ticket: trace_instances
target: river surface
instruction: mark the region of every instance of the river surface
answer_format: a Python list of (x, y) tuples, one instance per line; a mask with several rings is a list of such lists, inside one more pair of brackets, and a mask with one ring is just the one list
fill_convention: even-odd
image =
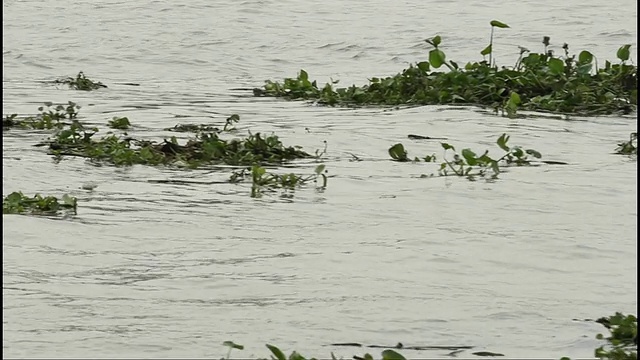
[[(316, 357), (360, 355), (378, 350), (326, 346), (333, 343), (475, 346), (457, 355), (471, 358), (474, 351), (490, 351), (521, 358), (592, 357), (600, 324), (572, 320), (635, 312), (637, 304), (637, 162), (613, 152), (637, 127), (635, 117), (564, 118), (541, 116), (512, 120), (473, 108), (432, 107), (351, 110), (254, 97), (249, 89), (267, 80), (293, 76), (302, 68), (321, 83), (339, 78), (342, 85), (365, 82), (368, 77), (392, 75), (428, 56), (424, 39), (440, 33), (447, 57), (461, 63), (480, 60), (490, 34), (489, 20), (498, 19), (512, 28), (496, 30), (494, 52), (498, 65), (514, 64), (520, 45), (540, 52), (545, 34), (558, 54), (565, 41), (573, 53), (588, 48), (602, 64), (624, 43), (637, 47), (636, 1), (441, 1), (427, 0), (229, 1), (10, 1), (3, 1), (3, 114), (35, 114), (44, 101), (79, 103), (81, 121), (101, 127), (114, 116), (127, 116), (135, 126), (130, 135), (158, 139), (172, 135), (161, 129), (180, 123), (223, 123), (229, 114), (240, 114), (237, 130), (278, 134), (286, 145), (300, 145), (310, 152), (328, 145), (324, 163), (330, 176), (325, 192), (308, 185), (287, 198), (274, 193), (251, 199), (249, 184), (177, 184), (153, 182), (158, 180), (225, 181), (231, 170), (182, 170), (135, 166), (128, 168), (94, 166), (77, 157), (56, 162), (36, 145), (51, 132), (15, 130), (3, 133), (3, 195), (16, 191), (59, 196), (68, 193), (79, 198), (78, 216), (58, 219), (3, 215), (3, 357), (218, 358), (226, 355), (226, 339), (246, 346), (231, 357), (268, 357), (265, 342)], [(499, 154), (495, 139), (506, 131), (511, 144), (539, 150), (545, 160), (563, 161), (569, 165), (510, 168), (495, 182), (448, 177), (420, 178), (436, 171), (435, 165), (389, 162), (388, 147), (402, 141), (411, 156), (442, 153), (438, 142), (409, 140), (407, 134), (446, 137), (452, 145)], [(108, 89), (83, 93), (43, 82), (79, 73), (109, 85)], [(409, 357), (445, 358), (450, 351), (403, 351)], [(314, 161), (303, 161), (291, 170), (301, 174), (313, 174)], [(88, 182), (98, 186), (92, 190), (81, 189)]]

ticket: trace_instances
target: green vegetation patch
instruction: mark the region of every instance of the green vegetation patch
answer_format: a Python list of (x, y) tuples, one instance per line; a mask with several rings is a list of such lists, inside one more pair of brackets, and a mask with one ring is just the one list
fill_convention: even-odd
[(47, 102), (42, 106), (38, 108), (39, 114), (35, 116), (31, 116), (23, 118), (19, 118), (17, 114), (6, 115), (3, 119), (3, 129), (8, 128), (35, 129), (60, 129), (77, 117), (80, 106), (70, 100), (66, 106), (61, 104), (54, 106), (53, 102)]
[(263, 136), (259, 133), (251, 134), (244, 138), (222, 139), (223, 131), (205, 132), (198, 133), (184, 144), (180, 144), (176, 138), (165, 139), (161, 142), (134, 139), (133, 137), (111, 134), (95, 140), (98, 128), (87, 128), (75, 119), (71, 124), (57, 131), (55, 135), (46, 142), (38, 145), (48, 145), (50, 154), (57, 156), (76, 156), (88, 158), (93, 161), (110, 163), (116, 165), (132, 165), (136, 164), (153, 165), (165, 165), (181, 163), (193, 168), (209, 164), (221, 164), (241, 166), (252, 165), (280, 164), (297, 159), (315, 157), (302, 150), (300, 146), (285, 146), (276, 135)]
[(84, 73), (81, 70), (75, 78), (69, 77), (61, 79), (54, 81), (54, 83), (59, 84), (66, 84), (72, 89), (86, 91), (90, 91), (99, 89), (103, 88), (107, 88), (107, 86), (100, 82), (94, 81), (86, 77)]
[[(254, 95), (261, 96), (281, 97), (293, 100), (315, 100), (318, 104), (348, 106), (379, 105), (417, 105), (468, 104), (492, 108), (514, 118), (518, 110), (524, 110), (585, 115), (630, 113), (637, 108), (637, 67), (627, 63), (630, 56), (630, 45), (623, 45), (617, 52), (619, 63), (604, 62), (604, 67), (599, 67), (596, 57), (588, 51), (582, 51), (577, 55), (569, 55), (569, 45), (563, 44), (564, 56), (557, 56), (549, 49), (550, 37), (543, 37), (544, 53), (533, 53), (525, 48), (520, 47), (520, 57), (512, 67), (499, 67), (492, 63), (493, 28), (507, 28), (506, 24), (493, 20), (491, 24), (491, 43), (479, 53), (486, 58), (479, 62), (470, 62), (463, 66), (448, 59), (440, 47), (443, 38), (436, 36), (425, 41), (434, 48), (428, 52), (428, 60), (413, 64), (395, 76), (383, 78), (372, 77), (367, 85), (335, 88), (336, 80), (319, 87), (317, 81), (311, 81), (307, 72), (302, 69), (296, 78), (287, 78), (282, 82), (267, 80), (263, 88), (254, 88)], [(449, 71), (437, 71), (443, 67)]]
[[(466, 148), (457, 154), (455, 147), (447, 143), (442, 142), (441, 145), (444, 150), (443, 158), (438, 171), (439, 176), (457, 176), (466, 177), (470, 180), (474, 180), (478, 177), (490, 176), (494, 180), (501, 172), (501, 167), (508, 166), (520, 166), (531, 165), (531, 161), (530, 156), (536, 159), (540, 159), (542, 157), (541, 153), (533, 149), (524, 149), (518, 146), (509, 147), (508, 142), (511, 137), (506, 134), (502, 134), (496, 141), (499, 148), (504, 151), (503, 155), (497, 159), (489, 156), (487, 150), (480, 155), (470, 149)], [(394, 161), (403, 162), (437, 162), (436, 154), (427, 155), (422, 158), (417, 157), (409, 158), (408, 154), (404, 147), (400, 142), (389, 148), (388, 152), (390, 156)], [(447, 155), (449, 150), (453, 153), (452, 157), (448, 159)], [(560, 162), (546, 162), (552, 164), (565, 164)]]
[(14, 192), (3, 198), (3, 214), (19, 214), (42, 215), (57, 215), (63, 212), (71, 212), (75, 214), (77, 209), (77, 199), (66, 194), (62, 196), (61, 199), (51, 196), (44, 197), (38, 194), (32, 197), (25, 196), (22, 192)]

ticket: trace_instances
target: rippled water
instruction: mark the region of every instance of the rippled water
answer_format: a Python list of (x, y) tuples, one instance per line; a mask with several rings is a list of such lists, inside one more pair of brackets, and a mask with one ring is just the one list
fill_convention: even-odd
[[(222, 357), (226, 352), (220, 342), (231, 339), (248, 347), (235, 356), (267, 356), (266, 342), (321, 357), (334, 353), (347, 357), (367, 350), (326, 347), (333, 342), (420, 345), (473, 345), (475, 351), (488, 350), (514, 357), (592, 357), (599, 325), (571, 320), (635, 311), (637, 303), (636, 161), (612, 152), (636, 127), (636, 116), (562, 119), (545, 117), (510, 120), (472, 108), (424, 107), (398, 110), (322, 108), (302, 103), (252, 97), (250, 91), (233, 90), (258, 86), (265, 80), (293, 76), (302, 67), (321, 82), (341, 78), (341, 84), (362, 83), (369, 76), (391, 75), (426, 56), (425, 38), (440, 33), (448, 58), (460, 61), (477, 60), (488, 39), (490, 19), (500, 19), (512, 27), (496, 31), (495, 53), (499, 64), (515, 62), (519, 45), (539, 50), (541, 36), (548, 35), (556, 52), (565, 41), (576, 51), (589, 48), (603, 63), (625, 42), (637, 47), (636, 2), (568, 1), (326, 1), (67, 1), (3, 1), (3, 113), (33, 114), (44, 101), (79, 103), (82, 120), (102, 127), (113, 115), (128, 116), (135, 126), (133, 136), (166, 137), (162, 129), (180, 122), (221, 122), (232, 113), (241, 114), (240, 131), (276, 132), (286, 144), (300, 144), (312, 152), (328, 143), (326, 166), (332, 176), (324, 193), (302, 188), (290, 199), (272, 195), (252, 200), (247, 184), (175, 185), (148, 181), (174, 179), (214, 182), (228, 179), (229, 170), (171, 170), (137, 166), (129, 168), (95, 167), (76, 157), (57, 163), (34, 145), (48, 135), (42, 131), (3, 132), (3, 194), (15, 191), (60, 195), (67, 192), (79, 198), (79, 215), (65, 220), (3, 215), (3, 357)], [(540, 150), (546, 160), (567, 161), (569, 165), (513, 168), (493, 183), (449, 178), (420, 179), (420, 175), (435, 170), (425, 165), (388, 162), (387, 147), (402, 141), (413, 156), (440, 151), (438, 143), (407, 140), (408, 133), (446, 137), (454, 145), (495, 149), (494, 140), (503, 132), (511, 133), (511, 143)], [(80, 71), (109, 85), (108, 89), (87, 93), (41, 83)], [(449, 351), (406, 352), (411, 357), (444, 357)], [(303, 161), (294, 171), (311, 172), (315, 164)], [(90, 181), (99, 186), (92, 192), (79, 188)]]

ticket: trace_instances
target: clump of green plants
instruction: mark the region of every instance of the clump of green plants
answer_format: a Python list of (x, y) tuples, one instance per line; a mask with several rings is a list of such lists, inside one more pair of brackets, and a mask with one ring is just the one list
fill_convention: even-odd
[[(630, 56), (630, 45), (623, 45), (617, 52), (619, 63), (604, 62), (604, 67), (597, 67), (597, 58), (587, 51), (582, 51), (577, 55), (569, 55), (569, 45), (563, 44), (564, 54), (557, 56), (547, 49), (550, 43), (550, 37), (543, 37), (544, 53), (533, 53), (521, 46), (520, 56), (514, 65), (499, 67), (493, 63), (493, 28), (509, 28), (507, 24), (493, 20), (491, 24), (491, 43), (479, 53), (484, 57), (489, 54), (489, 61), (469, 62), (463, 66), (447, 59), (441, 47), (442, 39), (439, 35), (425, 41), (434, 49), (429, 51), (427, 60), (413, 64), (397, 75), (384, 78), (372, 77), (367, 85), (335, 88), (336, 80), (319, 87), (317, 81), (311, 81), (307, 72), (302, 69), (296, 78), (286, 78), (282, 83), (268, 80), (263, 87), (254, 89), (254, 95), (280, 97), (293, 100), (312, 100), (320, 104), (347, 106), (382, 105), (415, 105), (468, 104), (491, 108), (505, 116), (515, 117), (518, 110), (587, 115), (622, 113), (627, 114), (635, 110), (637, 105), (637, 67), (628, 63)], [(443, 66), (449, 71), (439, 71)]]
[(263, 167), (254, 164), (252, 167), (234, 171), (230, 177), (229, 181), (233, 183), (239, 183), (250, 177), (252, 182), (251, 197), (260, 197), (265, 189), (272, 191), (279, 189), (284, 190), (283, 197), (290, 197), (293, 195), (288, 192), (294, 192), (295, 189), (308, 183), (313, 182), (317, 184), (321, 181), (321, 185), (317, 185), (316, 189), (323, 190), (327, 187), (327, 177), (324, 163), (316, 167), (313, 175), (303, 176), (292, 173), (282, 174), (270, 173)]
[(86, 77), (84, 73), (81, 70), (75, 78), (69, 77), (61, 79), (54, 81), (54, 83), (61, 84), (66, 84), (72, 89), (86, 91), (96, 90), (102, 88), (107, 88), (107, 86), (100, 82), (94, 81)]
[(637, 132), (631, 132), (629, 141), (621, 142), (623, 143), (618, 144), (618, 148), (615, 150), (617, 154), (626, 155), (637, 155)]
[(51, 196), (44, 197), (38, 194), (32, 197), (25, 196), (22, 192), (14, 192), (3, 198), (3, 214), (19, 214), (42, 215), (56, 215), (66, 211), (71, 212), (75, 214), (77, 210), (77, 199), (66, 194), (62, 196), (61, 199)]
[(126, 117), (113, 117), (112, 120), (109, 120), (108, 125), (110, 128), (115, 129), (125, 130), (130, 128), (131, 124), (128, 118)]
[(16, 114), (7, 115), (3, 120), (3, 128), (40, 129), (60, 129), (69, 123), (64, 120), (70, 121), (77, 118), (78, 112), (80, 108), (76, 103), (69, 101), (67, 105), (58, 104), (54, 106), (53, 102), (47, 102), (42, 106), (38, 108), (39, 113), (38, 115), (21, 118)]
[[(627, 315), (617, 312), (612, 316), (598, 318), (595, 322), (599, 323), (605, 327), (609, 332), (609, 337), (600, 333), (595, 336), (599, 340), (603, 340), (607, 343), (595, 349), (594, 354), (596, 358), (610, 360), (637, 360), (637, 347), (638, 343), (637, 334), (638, 330), (637, 321), (637, 317), (633, 315)], [(567, 357), (563, 357), (559, 360), (571, 360)], [(587, 319), (586, 321), (594, 321)]]
[[(288, 357), (277, 346), (269, 344), (266, 344), (267, 349), (271, 352), (271, 360), (307, 360), (307, 358), (294, 350)], [(386, 349), (381, 352), (382, 360), (406, 360), (405, 357), (395, 351), (390, 349)], [(229, 348), (227, 355), (224, 359), (230, 359), (230, 354), (233, 349), (241, 350), (245, 349), (243, 345), (236, 344), (232, 341), (225, 341), (222, 345)], [(368, 353), (361, 357), (357, 356), (353, 356), (353, 359), (360, 360), (373, 360), (373, 356)], [(331, 360), (338, 360), (335, 355), (331, 352)], [(313, 357), (308, 360), (317, 360), (317, 358)]]
[(285, 146), (276, 135), (263, 136), (259, 133), (249, 133), (248, 137), (227, 139), (222, 138), (223, 131), (198, 133), (184, 144), (180, 144), (176, 138), (165, 139), (161, 142), (135, 139), (127, 136), (112, 134), (95, 140), (94, 135), (98, 132), (98, 128), (87, 128), (77, 121), (73, 121), (70, 125), (60, 130), (46, 142), (41, 145), (49, 145), (49, 154), (57, 156), (76, 156), (88, 158), (95, 162), (104, 162), (116, 165), (132, 165), (136, 164), (153, 165), (162, 165), (181, 164), (192, 168), (196, 168), (203, 165), (218, 164), (245, 166), (258, 165), (281, 164), (297, 159), (314, 157), (297, 146)]
[[(511, 137), (503, 133), (495, 143), (505, 152), (502, 156), (496, 159), (489, 156), (489, 152), (487, 149), (482, 155), (478, 155), (469, 148), (464, 149), (458, 154), (453, 146), (447, 143), (441, 143), (444, 153), (438, 172), (440, 176), (457, 176), (466, 177), (471, 180), (475, 180), (476, 177), (484, 177), (488, 175), (492, 178), (497, 178), (501, 171), (501, 166), (518, 166), (531, 165), (530, 156), (539, 160), (542, 156), (538, 151), (531, 149), (523, 149), (518, 146), (509, 147), (508, 142)], [(427, 155), (422, 158), (416, 157), (410, 159), (407, 152), (402, 144), (398, 143), (389, 148), (388, 153), (393, 160), (401, 162), (436, 162), (436, 154)], [(447, 154), (449, 150), (453, 152), (452, 158), (447, 158)]]

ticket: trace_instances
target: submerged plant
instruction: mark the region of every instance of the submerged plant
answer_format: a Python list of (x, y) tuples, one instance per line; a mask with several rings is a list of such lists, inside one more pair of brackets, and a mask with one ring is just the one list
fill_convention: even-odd
[(626, 155), (637, 155), (637, 132), (633, 132), (630, 134), (630, 138), (628, 142), (623, 142), (619, 144), (618, 145), (618, 149), (617, 147), (616, 152), (617, 154)]
[(100, 82), (96, 82), (86, 77), (84, 73), (81, 70), (75, 78), (69, 77), (61, 79), (55, 81), (55, 83), (60, 84), (64, 84), (68, 85), (71, 89), (87, 91), (96, 90), (102, 88), (107, 88), (107, 86)]
[(3, 198), (3, 214), (20, 214), (43, 215), (56, 215), (63, 211), (72, 211), (75, 215), (77, 208), (77, 198), (64, 194), (61, 199), (51, 196), (44, 197), (38, 194), (31, 198), (25, 195), (21, 192), (14, 192)]
[[(637, 67), (628, 63), (630, 45), (623, 45), (616, 54), (621, 63), (615, 65), (606, 60), (604, 68), (594, 68), (595, 57), (589, 51), (581, 51), (578, 57), (569, 55), (566, 43), (564, 57), (555, 57), (552, 52), (545, 50), (550, 38), (544, 37), (545, 53), (532, 53), (523, 47), (515, 66), (499, 68), (493, 64), (493, 28), (507, 28), (509, 26), (494, 19), (491, 23), (492, 33), (490, 43), (480, 54), (490, 56), (489, 61), (470, 62), (461, 68), (455, 61), (449, 61), (441, 48), (442, 39), (439, 35), (425, 41), (435, 48), (428, 52), (428, 60), (413, 64), (395, 76), (383, 78), (372, 77), (367, 85), (335, 88), (336, 80), (319, 87), (317, 81), (311, 81), (307, 72), (301, 69), (297, 78), (286, 78), (282, 83), (267, 80), (262, 88), (254, 88), (254, 95), (281, 97), (293, 100), (313, 100), (320, 104), (348, 106), (381, 105), (402, 105), (469, 104), (493, 108), (510, 117), (515, 117), (518, 110), (523, 110), (588, 115), (622, 113), (630, 113), (637, 108)], [(443, 65), (449, 68), (447, 72), (436, 71)]]

